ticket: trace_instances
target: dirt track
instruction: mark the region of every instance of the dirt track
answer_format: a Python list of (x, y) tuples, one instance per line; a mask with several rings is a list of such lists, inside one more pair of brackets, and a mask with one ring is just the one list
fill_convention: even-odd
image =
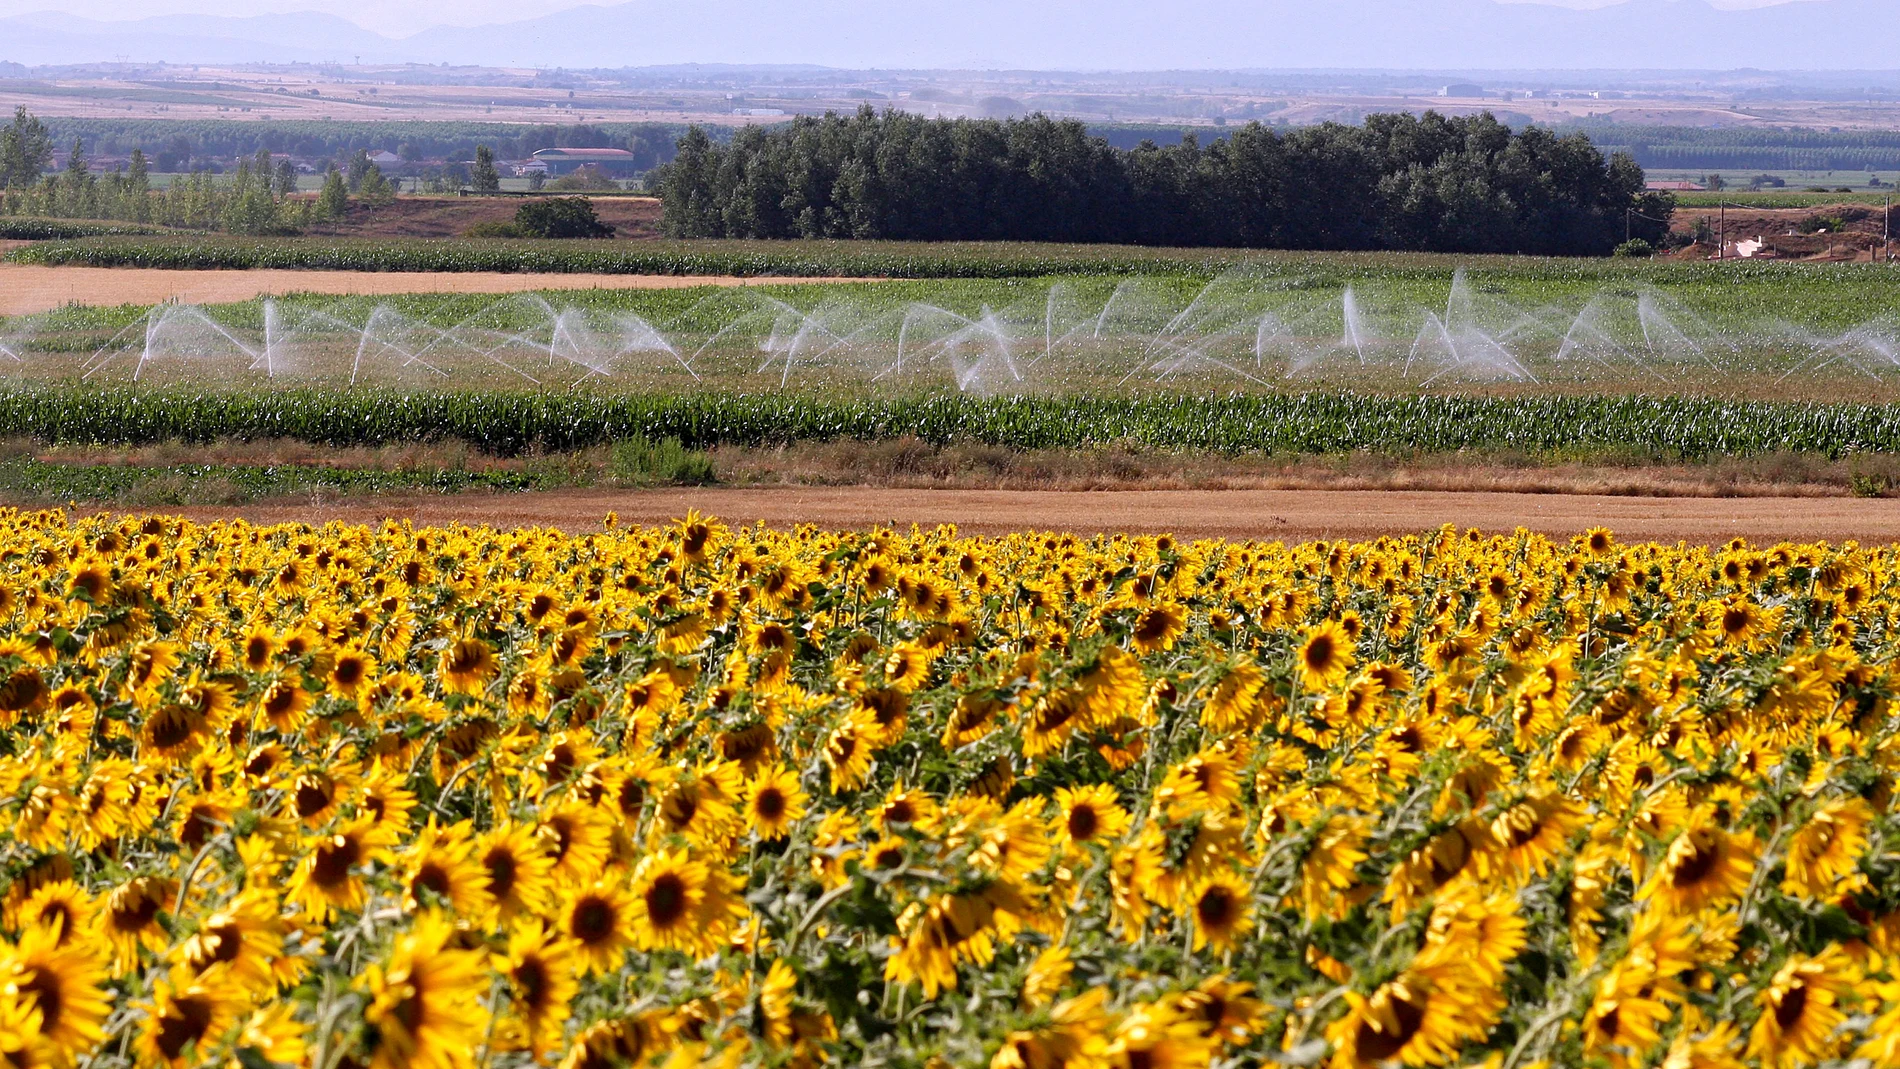
[(590, 490), (487, 496), (394, 496), (375, 499), (174, 510), (201, 519), (238, 516), (264, 522), (371, 522), (394, 516), (426, 524), (452, 522), (592, 528), (611, 510), (625, 523), (665, 523), (694, 508), (736, 525), (762, 521), (779, 528), (805, 522), (830, 527), (955, 523), (967, 533), (993, 534), (1019, 530), (1170, 532), (1186, 537), (1301, 539), (1375, 536), (1423, 531), (1445, 523), (1507, 531), (1519, 526), (1561, 537), (1603, 524), (1627, 541), (1718, 543), (1738, 535), (1758, 543), (1786, 540), (1900, 541), (1900, 499), (1656, 498), (1466, 492), (1246, 490), (1210, 491), (959, 491), (824, 487), (778, 487), (767, 489)]
[(106, 268), (0, 263), (0, 315), (19, 315), (47, 311), (69, 303), (115, 306), (123, 304), (149, 305), (171, 300), (194, 304), (247, 301), (261, 296), (306, 293), (346, 295), (384, 295), (426, 293), (509, 293), (533, 290), (615, 289), (661, 289), (711, 285), (734, 286), (856, 281), (852, 279), (741, 278), (728, 276), (667, 276), (552, 273), (444, 272), (382, 272), (310, 270), (170, 270), (139, 268)]

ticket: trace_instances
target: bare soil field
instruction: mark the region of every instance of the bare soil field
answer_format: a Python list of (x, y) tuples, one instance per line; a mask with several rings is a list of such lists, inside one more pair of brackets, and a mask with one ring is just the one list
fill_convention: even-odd
[[(354, 201), (347, 215), (337, 221), (312, 227), (311, 234), (380, 238), (405, 237), (432, 238), (460, 237), (480, 223), (511, 223), (524, 197), (399, 196), (387, 206), (373, 207)], [(657, 198), (622, 196), (614, 197), (588, 197), (599, 220), (616, 228), (614, 240), (651, 240), (659, 237), (660, 202)]]
[(341, 295), (383, 295), (429, 293), (469, 293), (500, 294), (538, 290), (659, 289), (705, 286), (786, 285), (816, 281), (841, 282), (866, 280), (837, 278), (811, 279), (774, 277), (601, 275), (564, 273), (434, 272), (377, 272), (317, 270), (179, 270), (28, 265), (0, 262), (0, 315), (22, 315), (51, 310), (67, 304), (118, 306), (122, 304), (150, 305), (170, 300), (195, 304), (245, 301), (264, 296), (309, 293)]
[(882, 524), (955, 524), (967, 533), (996, 534), (1026, 530), (1169, 533), (1192, 538), (1359, 539), (1424, 531), (1447, 523), (1497, 532), (1522, 527), (1559, 537), (1606, 525), (1623, 539), (1718, 544), (1738, 535), (1755, 542), (1810, 540), (1878, 542), (1900, 540), (1900, 499), (1689, 499), (1467, 492), (1270, 490), (1057, 492), (1051, 491), (913, 490), (851, 487), (783, 487), (766, 489), (585, 490), (503, 495), (391, 495), (368, 500), (319, 500), (221, 508), (165, 509), (200, 520), (239, 517), (258, 522), (373, 523), (392, 517), (427, 524), (458, 523), (583, 529), (596, 527), (610, 511), (623, 523), (664, 524), (694, 509), (732, 524), (864, 528)]
[[(1757, 238), (1782, 258), (1803, 258), (1828, 255), (1830, 251), (1862, 250), (1879, 246), (1883, 233), (1883, 214), (1881, 208), (1847, 203), (1788, 209), (1730, 207), (1725, 213), (1708, 207), (1678, 207), (1672, 218), (1671, 229), (1680, 234), (1693, 234), (1699, 221), (1706, 219), (1712, 228), (1720, 223), (1729, 242)], [(1837, 217), (1846, 227), (1827, 233), (1797, 234), (1807, 223), (1821, 217)]]

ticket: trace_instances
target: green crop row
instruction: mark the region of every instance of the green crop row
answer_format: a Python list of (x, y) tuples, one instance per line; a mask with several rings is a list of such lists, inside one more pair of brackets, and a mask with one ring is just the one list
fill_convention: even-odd
[(1299, 276), (1304, 285), (1342, 285), (1350, 282), (1448, 279), (1458, 268), (1536, 282), (1691, 284), (1696, 282), (1797, 284), (1831, 276), (1811, 265), (1755, 261), (1721, 263), (1398, 253), (1333, 253), (1018, 243), (955, 243), (709, 240), (652, 242), (193, 237), (101, 237), (44, 242), (14, 250), (7, 259), (32, 264), (183, 269), (323, 269), (404, 272), (519, 272), (771, 277), (865, 277), (927, 279), (995, 279), (1024, 277), (1166, 275), (1207, 279), (1239, 268)]
[(47, 241), (119, 236), (148, 236), (162, 233), (154, 228), (137, 224), (62, 220), (32, 217), (0, 217), (0, 240)]
[(243, 393), (44, 386), (0, 392), (0, 437), (101, 444), (276, 438), (342, 446), (459, 438), (498, 454), (585, 448), (621, 440), (676, 438), (688, 448), (850, 438), (867, 440), (914, 436), (937, 444), (970, 441), (1020, 448), (1057, 448), (1116, 442), (1234, 453), (1335, 453), (1356, 450), (1444, 452), (1471, 448), (1540, 450), (1615, 447), (1686, 457), (1801, 451), (1836, 456), (1855, 451), (1900, 452), (1900, 404), (1821, 404), (1682, 396), (1384, 396), (1338, 392), (1187, 397), (979, 399), (960, 395), (889, 399), (839, 399), (777, 394), (416, 393), (309, 389)]

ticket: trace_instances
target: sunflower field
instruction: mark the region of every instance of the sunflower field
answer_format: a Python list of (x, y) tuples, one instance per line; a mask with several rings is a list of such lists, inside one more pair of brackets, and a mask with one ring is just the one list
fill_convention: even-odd
[(1900, 546), (1629, 546), (1598, 529), (1568, 541), (1452, 530), (1367, 543), (1182, 543), (1166, 537), (960, 536), (955, 530), (736, 530), (692, 514), (672, 527), (562, 531), (281, 526), (9, 511), (0, 516), (0, 1065), (13, 1069), (216, 1066), (405, 1069), (812, 1066), (1164, 1069), (1198, 1066), (1771, 1069), (1900, 1067), (1900, 832), (1892, 813)]

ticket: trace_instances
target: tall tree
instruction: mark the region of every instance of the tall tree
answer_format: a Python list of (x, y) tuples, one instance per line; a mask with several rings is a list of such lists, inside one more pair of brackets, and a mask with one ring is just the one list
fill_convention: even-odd
[(472, 189), (480, 193), (494, 193), (500, 191), (500, 174), (496, 167), (494, 154), (491, 148), (485, 144), (476, 146), (474, 162), (470, 177)]
[(51, 134), (40, 120), (29, 114), (24, 106), (17, 106), (11, 125), (0, 129), (0, 186), (29, 188), (39, 183), (42, 172), (53, 162), (54, 150)]

